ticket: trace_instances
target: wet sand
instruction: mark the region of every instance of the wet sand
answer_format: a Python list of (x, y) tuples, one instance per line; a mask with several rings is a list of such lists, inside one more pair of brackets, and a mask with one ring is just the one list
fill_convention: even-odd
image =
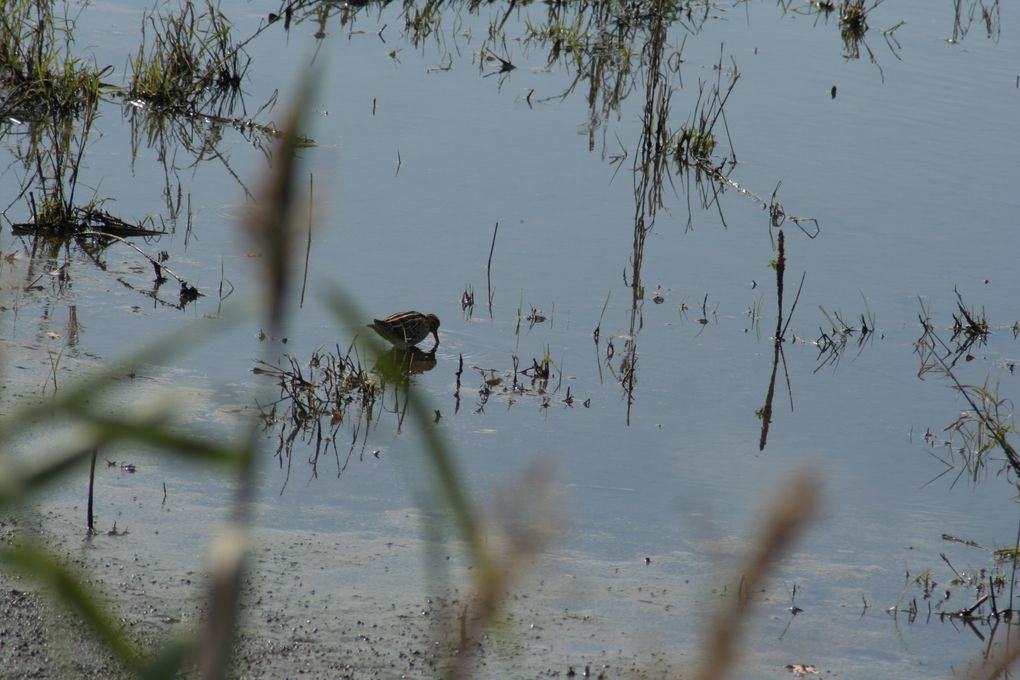
[[(465, 602), (456, 587), (443, 587), (446, 596), (431, 596), (420, 569), (423, 546), (419, 543), (299, 532), (260, 531), (255, 534), (243, 590), (242, 625), (236, 648), (234, 675), (240, 678), (437, 678), (450, 650), (436, 629), (446, 613), (460, 611)], [(506, 601), (500, 624), (472, 646), (474, 677), (568, 677), (571, 669), (581, 678), (587, 667), (590, 677), (674, 677), (682, 655), (664, 652), (647, 634), (652, 630), (622, 612), (635, 604), (658, 619), (672, 610), (675, 598), (663, 589), (647, 586), (656, 579), (644, 564), (634, 566), (633, 575), (612, 574), (600, 585), (570, 574), (537, 567)], [(64, 535), (50, 534), (45, 541), (85, 575), (85, 581), (108, 597), (123, 625), (145, 649), (202, 625), (205, 602), (205, 574), (176, 565), (179, 559), (139, 538), (146, 532), (138, 528), (122, 536), (99, 535), (84, 543), (72, 517), (50, 511), (44, 524), (65, 527)], [(56, 606), (30, 582), (0, 572), (2, 676), (108, 678), (128, 677), (71, 614)], [(9, 541), (19, 531), (17, 524), (3, 523), (3, 541)], [(578, 609), (562, 606), (567, 599), (589, 605)], [(602, 605), (582, 593), (594, 593)]]

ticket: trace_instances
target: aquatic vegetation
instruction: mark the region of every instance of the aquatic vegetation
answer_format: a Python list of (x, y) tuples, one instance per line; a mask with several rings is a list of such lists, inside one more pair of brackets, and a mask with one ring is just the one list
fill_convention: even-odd
[(676, 142), (674, 154), (677, 163), (688, 166), (697, 164), (697, 162), (709, 159), (715, 149), (717, 142), (711, 134), (687, 129), (682, 129)]
[(964, 304), (962, 296), (957, 292), (959, 315), (954, 314), (953, 336), (948, 343), (940, 337), (926, 307), (922, 302), (919, 318), (923, 332), (913, 345), (920, 361), (917, 377), (924, 379), (928, 374), (944, 377), (969, 407), (943, 430), (949, 433), (949, 439), (942, 442), (929, 431), (924, 440), (933, 448), (938, 445), (944, 445), (952, 458), (946, 459), (940, 458), (947, 467), (947, 472), (956, 467), (952, 460), (958, 456), (962, 464), (958, 477), (967, 472), (975, 482), (993, 460), (991, 453), (996, 451), (1006, 456), (1001, 468), (1012, 472), (1011, 480), (1020, 484), (1020, 456), (1014, 443), (1016, 427), (1013, 421), (1013, 403), (1008, 399), (1000, 396), (998, 382), (987, 379), (981, 384), (966, 382), (958, 375), (960, 359), (970, 360), (969, 350), (974, 343), (987, 341), (989, 327), (983, 311), (979, 313)]
[(876, 327), (875, 317), (868, 308), (867, 300), (864, 299), (865, 311), (859, 314), (857, 325), (854, 326), (845, 321), (841, 312), (834, 310), (831, 314), (821, 305), (820, 309), (829, 324), (829, 330), (819, 327), (819, 336), (814, 342), (819, 351), (816, 372), (829, 365), (835, 367), (843, 355), (846, 348), (852, 338), (857, 338), (858, 355), (862, 352), (867, 343), (873, 339)]
[[(9, 122), (5, 135), (16, 142), (15, 155), (24, 171), (19, 179), (20, 190), (14, 204), (21, 203), (28, 218), (10, 224), (13, 233), (31, 238), (33, 251), (43, 244), (52, 249), (59, 243), (73, 243), (101, 266), (100, 252), (114, 243), (127, 245), (152, 264), (155, 288), (140, 292), (165, 305), (182, 308), (201, 294), (194, 286), (167, 265), (165, 253), (150, 254), (125, 239), (154, 237), (166, 233), (165, 225), (148, 216), (135, 223), (111, 213), (104, 207), (109, 201), (96, 193), (82, 198), (81, 189), (88, 166), (86, 153), (103, 96), (120, 91), (99, 79), (111, 69), (102, 69), (74, 55), (74, 23), (65, 4), (62, 14), (56, 2), (38, 0), (34, 2), (5, 2), (0, 23), (0, 89), (5, 95), (2, 112)], [(158, 288), (166, 279), (166, 274), (181, 283), (177, 300), (160, 298)], [(175, 205), (167, 170), (166, 199), (172, 222), (181, 207), (179, 191)], [(228, 38), (227, 25), (215, 22), (219, 47), (224, 47)], [(136, 291), (140, 287), (121, 278), (119, 283)], [(184, 24), (179, 21), (174, 25), (179, 32)], [(201, 22), (191, 16), (193, 25)], [(173, 155), (164, 154), (164, 162)]]
[[(287, 474), (282, 487), (287, 485), (292, 467), (292, 454), (295, 446), (301, 444), (313, 450), (309, 457), (312, 477), (318, 477), (318, 463), (333, 449), (338, 465), (337, 474), (342, 474), (353, 456), (359, 441), (364, 456), (368, 432), (375, 418), (376, 401), (382, 396), (384, 384), (379, 377), (362, 368), (353, 346), (343, 353), (337, 346), (335, 352), (315, 351), (305, 364), (288, 354), (275, 364), (260, 360), (252, 372), (272, 379), (281, 391), (276, 400), (258, 405), (265, 430), (276, 430), (277, 438), (276, 455), (282, 467), (286, 462)], [(342, 464), (337, 447), (337, 438), (344, 425), (350, 428), (350, 446)]]
[[(85, 165), (84, 158), (96, 113), (97, 101), (93, 100), (83, 112), (80, 127), (73, 128), (56, 115), (29, 122), (17, 152), (26, 173), (20, 180), (20, 195), (28, 206), (30, 221), (10, 223), (11, 233), (28, 238), (33, 251), (42, 249), (57, 250), (63, 245), (75, 245), (102, 269), (103, 251), (115, 244), (125, 245), (146, 260), (153, 269), (153, 288), (141, 292), (161, 304), (181, 309), (201, 295), (198, 289), (167, 264), (168, 253), (150, 254), (127, 239), (160, 237), (166, 230), (147, 217), (140, 223), (131, 223), (103, 209), (103, 201), (93, 195), (84, 205), (79, 202), (79, 186)], [(176, 299), (160, 298), (159, 290), (168, 275), (181, 285)], [(125, 287), (138, 291), (139, 286), (122, 277), (117, 280)], [(65, 255), (63, 277), (70, 277), (70, 258)]]
[(127, 89), (128, 95), (162, 109), (172, 109), (181, 113), (218, 112), (231, 108), (251, 62), (244, 51), (244, 43), (234, 44), (230, 23), (218, 6), (207, 0), (201, 10), (192, 3), (185, 3), (178, 13), (165, 16), (145, 14), (141, 26), (142, 40), (131, 63), (131, 81)]
[(987, 548), (974, 540), (943, 533), (941, 537), (944, 542), (968, 547), (976, 555), (980, 555), (983, 566), (969, 566), (958, 569), (945, 553), (940, 554), (941, 561), (948, 570), (943, 578), (932, 566), (915, 574), (906, 573), (906, 582), (896, 603), (886, 611), (895, 617), (905, 615), (908, 623), (913, 623), (920, 618), (961, 623), (991, 648), (1000, 634), (1009, 634), (1008, 628), (1000, 632), (1000, 624), (1011, 623), (1018, 612), (1010, 606), (1017, 575), (1017, 548)]
[[(477, 391), (479, 397), (474, 413), (479, 414), (483, 413), (491, 398), (498, 397), (504, 400), (508, 408), (513, 407), (521, 398), (534, 398), (538, 400), (540, 408), (546, 409), (552, 405), (552, 397), (558, 394), (562, 388), (563, 374), (551, 356), (551, 348), (547, 345), (541, 359), (532, 358), (530, 366), (523, 367), (519, 356), (515, 352), (511, 356), (511, 368), (505, 369), (477, 366), (471, 368), (478, 373), (481, 381)], [(575, 400), (568, 385), (568, 390), (561, 401), (568, 406), (572, 406)], [(457, 397), (459, 407), (460, 377), (459, 371)], [(588, 408), (591, 402), (589, 397), (582, 404)], [(551, 386), (551, 380), (556, 376), (556, 384)]]
[(475, 301), (474, 289), (471, 284), (466, 284), (460, 300), (461, 308), (466, 319), (470, 319), (473, 313)]
[(937, 334), (929, 313), (923, 302), (920, 303), (921, 311), (919, 318), (923, 329), (922, 334), (915, 343), (915, 350), (921, 361), (917, 376), (922, 377), (930, 371), (942, 372), (955, 366), (960, 360), (969, 361), (974, 358), (969, 351), (976, 345), (986, 345), (991, 331), (984, 310), (969, 309), (964, 303), (962, 297), (957, 290), (957, 313), (953, 314), (952, 335), (948, 342), (943, 342)]
[(71, 9), (65, 4), (59, 13), (56, 0), (20, 0), (0, 2), (0, 114), (4, 117), (36, 119), (46, 116), (69, 118), (77, 116), (93, 107), (102, 87), (101, 78), (108, 71), (74, 54), (74, 19), (67, 14)]
[[(73, 21), (65, 15), (56, 14), (56, 2), (39, 0), (35, 2), (5, 3), (0, 14), (0, 91), (5, 95), (0, 110), (5, 118), (18, 124), (18, 128), (6, 127), (4, 135), (18, 141), (15, 154), (24, 170), (16, 200), (24, 199), (32, 218), (31, 224), (13, 224), (14, 229), (30, 229), (49, 236), (65, 236), (97, 225), (105, 219), (95, 197), (84, 207), (80, 207), (76, 195), (85, 152), (99, 100), (101, 70), (73, 55)], [(24, 123), (18, 117), (28, 118)]]
[(849, 46), (850, 50), (856, 51), (855, 45), (862, 41), (868, 29), (866, 0), (842, 0), (840, 7), (839, 18), (842, 37), (845, 45)]
[(987, 38), (997, 40), (1001, 30), (1001, 16), (999, 0), (969, 0), (965, 2), (958, 0), (953, 3), (954, 17), (952, 35), (948, 40), (951, 44), (956, 44), (963, 40), (975, 22), (979, 22), (984, 29)]
[[(918, 376), (921, 380), (931, 375), (942, 377), (963, 402), (964, 408), (937, 434), (929, 427), (922, 437), (929, 454), (946, 468), (935, 479), (956, 471), (951, 486), (965, 476), (974, 484), (989, 476), (1006, 479), (1016, 487), (1020, 482), (1020, 455), (1017, 451), (1013, 401), (1001, 393), (1001, 379), (988, 376), (981, 382), (965, 380), (963, 373), (973, 357), (969, 351), (975, 344), (987, 344), (991, 328), (984, 311), (967, 305), (957, 290), (957, 313), (953, 313), (952, 336), (948, 341), (942, 339), (927, 307), (921, 301), (919, 319), (922, 331), (914, 346), (920, 361)], [(948, 587), (939, 588), (926, 577), (923, 589), (929, 619), (935, 613), (939, 618), (963, 622), (984, 641), (986, 637), (977, 628), (987, 628), (987, 646), (991, 649), (999, 623), (1011, 621), (1017, 615), (1013, 605), (1018, 563), (1015, 559), (1018, 547), (987, 550), (976, 542), (943, 533), (943, 539), (972, 547), (990, 554), (992, 564), (978, 569), (957, 570), (943, 553), (942, 558), (953, 574)], [(896, 611), (905, 611), (912, 622), (918, 616), (919, 606), (915, 597), (905, 608), (898, 602)]]
[(962, 297), (957, 291), (958, 302), (957, 306), (959, 314), (953, 314), (953, 333), (949, 341), (954, 344), (954, 352), (955, 358), (966, 355), (973, 346), (987, 344), (990, 329), (984, 309), (980, 310), (970, 309), (963, 304)]

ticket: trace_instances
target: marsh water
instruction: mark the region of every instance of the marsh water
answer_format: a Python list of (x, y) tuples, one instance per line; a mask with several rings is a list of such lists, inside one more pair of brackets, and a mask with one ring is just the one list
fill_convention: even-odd
[[(949, 426), (969, 407), (944, 374), (922, 370), (922, 317), (948, 345), (962, 307), (987, 318), (990, 332), (962, 352), (953, 370), (962, 383), (993, 386), (1007, 407), (1017, 391), (1017, 191), (1020, 25), (1010, 6), (917, 2), (881, 3), (869, 10), (863, 41), (847, 40), (838, 14), (804, 3), (693, 3), (667, 25), (661, 78), (650, 89), (648, 36), (613, 55), (560, 47), (539, 27), (587, 16), (569, 4), (444, 4), (427, 32), (410, 23), (411, 5), (353, 5), (271, 26), (244, 47), (251, 61), (233, 117), (281, 126), (304, 74), (315, 80), (298, 185), (311, 231), (304, 288), (296, 287), (283, 351), (302, 365), (316, 352), (345, 353), (356, 333), (324, 303), (339, 290), (370, 319), (413, 308), (442, 319), (434, 366), (411, 377), (453, 447), (471, 499), (491, 510), (536, 462), (550, 475), (549, 522), (559, 527), (535, 569), (579, 576), (580, 584), (557, 594), (553, 608), (599, 620), (604, 638), (565, 637), (560, 668), (583, 663), (604, 640), (629, 651), (654, 648), (678, 661), (696, 659), (706, 620), (733, 582), (730, 573), (756, 537), (765, 505), (803, 468), (812, 471), (821, 490), (821, 510), (775, 573), (747, 629), (740, 677), (777, 677), (789, 663), (810, 663), (839, 677), (949, 675), (1011, 635), (1010, 625), (938, 617), (967, 607), (979, 597), (970, 574), (999, 569), (990, 549), (1016, 545), (1015, 477), (1000, 472), (1001, 453), (972, 481)], [(152, 268), (135, 250), (113, 243), (99, 259), (70, 242), (46, 250), (10, 228), (31, 218), (21, 162), (28, 123), (10, 117), (3, 125), (5, 222), (0, 239), (6, 373), (36, 369), (5, 404), (39, 396), (187, 324), (208, 338), (125, 379), (120, 399), (131, 402), (173, 391), (190, 415), (184, 426), (217, 437), (259, 412), (253, 397), (270, 379), (252, 372), (267, 343), (250, 309), (262, 254), (245, 238), (246, 208), (274, 165), (273, 138), (210, 119), (189, 119), (189, 138), (146, 126), (146, 109), (113, 97), (99, 106), (80, 165), (77, 191), (128, 222), (151, 216), (166, 234), (132, 241), (196, 286), (204, 296), (180, 306), (172, 285), (152, 295)], [(278, 431), (268, 426), (259, 480), (258, 527), (311, 537), (354, 535), (398, 542), (417, 535), (416, 508), (429, 491), (421, 437), (386, 400), (356, 432), (341, 426), (335, 446), (310, 466), (313, 447), (301, 441), (277, 454)], [(133, 530), (119, 543), (158, 539), (170, 562), (199, 562), (230, 491), (230, 478), (143, 450), (105, 451), (104, 457), (138, 465), (134, 475), (112, 468), (99, 476), (99, 518)], [(77, 16), (74, 49), (112, 68), (103, 81), (121, 83), (141, 35), (143, 8), (113, 1), (88, 5)], [(706, 105), (715, 122), (711, 162), (729, 181), (670, 159), (649, 191), (648, 128), (696, 126)], [(780, 229), (785, 245), (784, 342), (776, 371), (776, 247)], [(252, 35), (267, 17), (252, 3), (221, 3), (238, 36)], [(70, 479), (50, 500), (59, 507), (81, 502), (85, 478)], [(521, 370), (551, 358), (548, 382), (514, 373), (514, 356)], [(308, 555), (320, 588), (329, 588), (331, 566)], [(928, 598), (915, 578), (927, 572), (940, 586)], [(598, 37), (586, 18), (575, 25), (586, 40)], [(769, 204), (781, 205), (787, 219), (770, 217)], [(717, 117), (712, 88), (726, 98)], [(159, 504), (165, 488), (174, 516)]]

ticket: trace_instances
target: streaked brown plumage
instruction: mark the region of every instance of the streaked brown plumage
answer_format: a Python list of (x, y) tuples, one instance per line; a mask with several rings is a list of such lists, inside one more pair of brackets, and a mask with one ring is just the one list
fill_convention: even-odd
[(431, 351), (435, 351), (439, 344), (438, 331), (440, 321), (435, 314), (423, 314), (416, 311), (408, 311), (394, 314), (384, 319), (375, 319), (371, 326), (378, 334), (398, 348), (408, 348), (418, 344), (431, 333), (435, 339), (435, 344)]

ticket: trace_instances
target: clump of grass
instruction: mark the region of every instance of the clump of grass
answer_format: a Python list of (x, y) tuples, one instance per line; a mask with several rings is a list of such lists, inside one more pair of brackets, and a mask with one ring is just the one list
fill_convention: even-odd
[[(709, 170), (713, 169), (712, 156), (717, 147), (716, 126), (721, 123), (724, 132), (728, 135), (724, 111), (725, 104), (741, 75), (734, 61), (728, 67), (720, 60), (715, 67), (720, 79), (706, 92), (706, 83), (699, 83), (699, 93), (697, 101), (687, 122), (672, 134), (672, 145), (674, 160), (681, 171), (696, 168), (702, 170)], [(729, 73), (729, 82), (724, 84), (722, 77), (724, 71)]]
[(922, 335), (915, 343), (915, 351), (921, 359), (920, 378), (930, 370), (944, 372), (952, 368), (961, 360), (969, 361), (973, 359), (970, 350), (976, 345), (986, 345), (991, 330), (984, 309), (978, 310), (965, 305), (962, 297), (957, 290), (957, 307), (959, 314), (953, 314), (953, 333), (948, 343), (944, 342), (935, 332), (935, 327), (930, 319), (929, 313), (922, 303), (920, 318), (923, 330)]
[[(551, 349), (547, 344), (541, 359), (532, 357), (531, 365), (522, 368), (520, 358), (515, 352), (511, 356), (512, 368), (507, 370), (478, 366), (471, 366), (479, 375), (481, 381), (478, 390), (479, 399), (474, 413), (481, 414), (492, 397), (502, 397), (510, 408), (520, 399), (538, 399), (540, 408), (547, 409), (553, 405), (553, 397), (559, 394), (563, 384), (563, 372), (552, 357)], [(569, 388), (561, 401), (567, 406), (573, 406), (575, 399)], [(582, 402), (585, 407), (590, 407), (590, 398)], [(555, 378), (555, 384), (550, 383)]]
[(953, 334), (951, 340), (957, 346), (957, 353), (961, 354), (967, 351), (975, 344), (983, 345), (987, 343), (990, 329), (984, 309), (978, 310), (966, 307), (957, 291), (959, 315), (954, 314)]
[(195, 4), (187, 2), (176, 15), (165, 16), (146, 14), (142, 23), (142, 42), (135, 57), (131, 61), (131, 81), (128, 91), (130, 96), (164, 109), (196, 111), (220, 104), (232, 105), (234, 99), (240, 92), (240, 86), (250, 62), (241, 45), (233, 42), (230, 22), (210, 0), (206, 0), (204, 12), (197, 10)]
[(690, 167), (709, 160), (718, 143), (711, 131), (684, 128), (677, 135), (674, 144), (674, 158), (680, 167)]
[(860, 313), (857, 325), (853, 325), (844, 319), (842, 314), (839, 310), (835, 310), (830, 314), (824, 307), (820, 306), (820, 310), (828, 322), (831, 330), (819, 329), (819, 336), (815, 343), (819, 351), (818, 359), (819, 363), (815, 372), (827, 365), (836, 366), (840, 359), (851, 338), (856, 336), (859, 352), (863, 350), (865, 343), (874, 337), (875, 325), (875, 317), (867, 308), (867, 302), (865, 299), (865, 313)]
[[(102, 211), (95, 196), (83, 206), (76, 191), (91, 128), (97, 114), (103, 70), (73, 54), (75, 19), (69, 16), (66, 3), (60, 9), (54, 0), (23, 0), (19, 2), (0, 2), (0, 91), (3, 95), (0, 114), (9, 119), (26, 118), (28, 122), (15, 133), (25, 141), (15, 147), (15, 153), (26, 174), (16, 201), (24, 199), (32, 218), (30, 223), (12, 223), (12, 231), (58, 238), (106, 227), (126, 234), (130, 226)], [(154, 233), (139, 227), (137, 232)]]
[[(54, 254), (72, 241), (93, 260), (99, 264), (102, 251), (114, 243), (124, 244), (146, 259), (153, 267), (155, 288), (143, 292), (158, 303), (182, 309), (201, 295), (199, 291), (166, 265), (167, 255), (152, 255), (126, 240), (131, 237), (149, 237), (162, 235), (165, 230), (156, 227), (154, 220), (148, 217), (137, 223), (131, 223), (107, 212), (103, 207), (104, 201), (94, 195), (82, 202), (78, 189), (80, 172), (85, 166), (84, 157), (99, 100), (95, 98), (85, 103), (76, 126), (57, 113), (28, 123), (24, 137), (26, 142), (17, 147), (18, 160), (28, 173), (22, 180), (18, 200), (25, 203), (30, 220), (10, 223), (12, 234), (31, 237), (33, 253), (47, 247)], [(167, 276), (174, 278), (180, 284), (179, 295), (175, 301), (157, 297), (158, 288), (167, 281)], [(118, 276), (119, 284), (136, 291), (132, 284)], [(69, 277), (69, 261), (65, 259), (62, 276)]]
[(35, 119), (48, 115), (75, 116), (98, 97), (102, 70), (94, 64), (71, 54), (74, 20), (65, 13), (58, 14), (54, 0), (24, 0), (20, 2), (0, 2), (0, 90), (3, 94), (0, 111), (5, 116), (20, 116)]
[(76, 222), (73, 207), (66, 204), (56, 195), (48, 195), (41, 201), (34, 216), (34, 226), (49, 231), (60, 233)]
[(840, 26), (842, 35), (845, 41), (848, 39), (862, 40), (868, 28), (867, 19), (867, 11), (865, 7), (865, 0), (848, 0), (842, 5), (840, 16)]
[(591, 54), (590, 37), (581, 23), (582, 16), (579, 14), (570, 24), (561, 20), (553, 21), (543, 24), (537, 24), (528, 19), (526, 25), (526, 36), (523, 44), (539, 43), (548, 45), (548, 60), (547, 65), (551, 66), (566, 55), (570, 57), (571, 64), (574, 68), (581, 69), (585, 68), (584, 62), (586, 55)]
[(31, 121), (27, 127), (26, 143), (18, 147), (18, 157), (27, 172), (18, 198), (26, 198), (32, 222), (25, 224), (12, 224), (12, 230), (51, 236), (64, 237), (89, 226), (89, 216), (98, 212), (95, 198), (84, 208), (78, 207), (76, 196), (79, 174), (84, 165), (83, 157), (98, 104), (98, 96), (79, 103), (78, 124), (74, 125), (61, 113), (52, 113)]

